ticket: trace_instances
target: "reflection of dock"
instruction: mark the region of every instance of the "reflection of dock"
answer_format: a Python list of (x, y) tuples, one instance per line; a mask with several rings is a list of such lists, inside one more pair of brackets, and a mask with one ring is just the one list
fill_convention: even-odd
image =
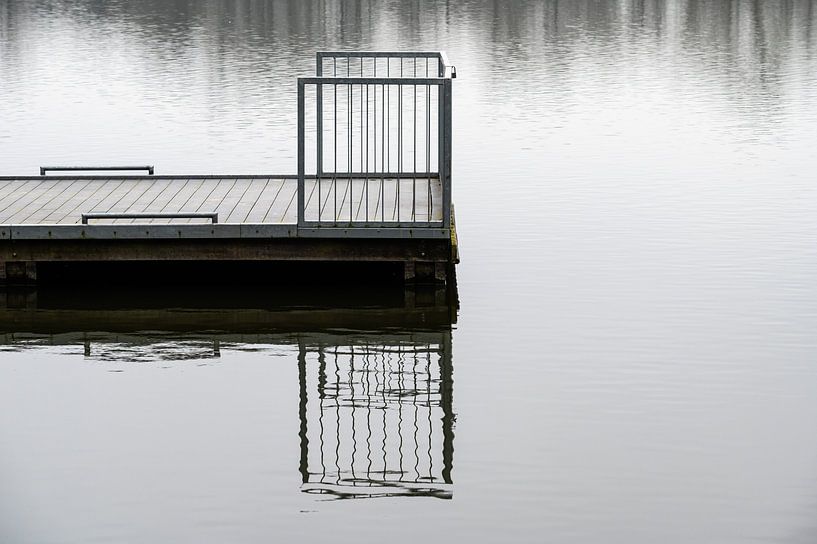
[(193, 289), (166, 291), (153, 287), (142, 292), (137, 289), (0, 290), (0, 343), (7, 349), (28, 349), (45, 346), (84, 346), (85, 357), (120, 363), (219, 358), (224, 349), (265, 349), (281, 345), (296, 350), (299, 376), (300, 472), (303, 492), (339, 499), (401, 496), (452, 498), (453, 434), (451, 327), (456, 319), (456, 286), (405, 289), (393, 286), (336, 295), (318, 292), (235, 290), (221, 294)]
[(338, 329), (375, 331), (436, 330), (449, 328), (456, 319), (456, 295), (454, 286), (443, 287), (429, 286), (406, 289), (399, 285), (356, 290), (348, 289), (339, 295), (331, 289), (267, 289), (255, 287), (223, 291), (194, 288), (116, 288), (76, 287), (72, 289), (0, 289), (0, 339), (5, 335), (7, 341), (27, 336), (44, 337), (55, 343), (70, 343), (87, 338), (119, 336), (138, 341), (144, 331), (183, 333), (188, 337), (218, 338), (223, 341), (256, 342), (265, 337)]
[(301, 462), (302, 490), (339, 499), (399, 496), (426, 496), (448, 499), (452, 497), (453, 428), (451, 339), (450, 331), (422, 333), (401, 338), (386, 339), (373, 335), (354, 343), (345, 337), (326, 337), (317, 343), (303, 343), (299, 346)]

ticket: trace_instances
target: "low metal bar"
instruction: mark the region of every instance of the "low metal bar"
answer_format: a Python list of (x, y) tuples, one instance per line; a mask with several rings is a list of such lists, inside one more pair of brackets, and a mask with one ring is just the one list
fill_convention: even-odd
[(150, 165), (144, 166), (39, 166), (40, 176), (44, 176), (47, 172), (72, 171), (147, 171), (149, 175), (154, 175), (154, 166)]
[(89, 213), (83, 213), (81, 217), (82, 224), (88, 224), (90, 220), (105, 219), (203, 219), (210, 219), (213, 224), (218, 224), (218, 212), (198, 212), (150, 213), (151, 212), (135, 213), (103, 212), (91, 212)]

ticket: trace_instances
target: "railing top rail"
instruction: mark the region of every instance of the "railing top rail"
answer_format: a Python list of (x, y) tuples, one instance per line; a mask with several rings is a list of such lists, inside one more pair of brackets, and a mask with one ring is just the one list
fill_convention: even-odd
[(436, 51), (320, 51), (316, 53), (319, 58), (330, 57), (345, 57), (356, 58), (362, 57), (371, 58), (438, 58), (442, 60), (447, 60), (446, 52)]
[(375, 59), (381, 58), (390, 59), (402, 59), (433, 58), (438, 60), (440, 64), (440, 76), (447, 78), (456, 78), (456, 68), (451, 64), (445, 51), (317, 51), (316, 56), (319, 72), (323, 59), (330, 58), (364, 59), (368, 58)]
[(450, 78), (440, 77), (367, 77), (345, 76), (306, 76), (297, 78), (299, 84), (314, 85), (324, 84), (369, 85), (396, 85), (400, 84), (405, 85), (444, 85)]

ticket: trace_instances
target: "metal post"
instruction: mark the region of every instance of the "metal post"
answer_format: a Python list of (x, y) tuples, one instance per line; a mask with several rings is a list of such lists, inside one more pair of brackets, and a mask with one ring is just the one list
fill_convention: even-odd
[(303, 227), (305, 222), (305, 84), (299, 77), (298, 84), (297, 98), (298, 134), (298, 177), (297, 198), (298, 202), (297, 215), (297, 221), (298, 227)]
[[(317, 87), (317, 163), (316, 173), (318, 180), (319, 185), (323, 171), (323, 85), (320, 83)], [(319, 51), (316, 55), (316, 76), (322, 77), (323, 54)], [(321, 201), (319, 192), (319, 214), (320, 212)]]
[(445, 207), (445, 148), (445, 129), (444, 129), (446, 113), (444, 84), (437, 84), (438, 96), (437, 129), (437, 145), (438, 149), (437, 153), (438, 157), (437, 166), (438, 179), (441, 186), (443, 205), (443, 223), (445, 227), (445, 216), (444, 211)]
[(445, 107), (444, 126), (444, 153), (443, 170), (445, 174), (442, 187), (443, 193), (443, 228), (450, 228), (452, 191), (451, 177), (452, 147), (452, 79), (444, 79), (443, 83)]

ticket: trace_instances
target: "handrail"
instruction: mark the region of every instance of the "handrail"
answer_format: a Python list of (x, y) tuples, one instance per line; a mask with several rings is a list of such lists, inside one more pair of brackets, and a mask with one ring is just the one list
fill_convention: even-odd
[[(323, 76), (323, 60), (326, 58), (340, 58), (351, 59), (418, 59), (422, 58), (431, 59), (437, 59), (439, 62), (438, 76), (452, 79), (456, 78), (456, 67), (451, 64), (445, 51), (320, 51), (316, 53), (316, 75)], [(418, 77), (412, 74), (401, 76), (409, 78)], [(425, 77), (430, 76), (426, 72)]]
[(127, 213), (105, 212), (82, 213), (82, 224), (88, 224), (89, 220), (96, 219), (210, 219), (214, 225), (218, 223), (218, 213), (214, 212), (190, 212), (168, 213)]
[(154, 175), (154, 166), (150, 165), (144, 166), (40, 166), (40, 175), (43, 176), (49, 171), (139, 171), (143, 170), (147, 171), (149, 175)]

